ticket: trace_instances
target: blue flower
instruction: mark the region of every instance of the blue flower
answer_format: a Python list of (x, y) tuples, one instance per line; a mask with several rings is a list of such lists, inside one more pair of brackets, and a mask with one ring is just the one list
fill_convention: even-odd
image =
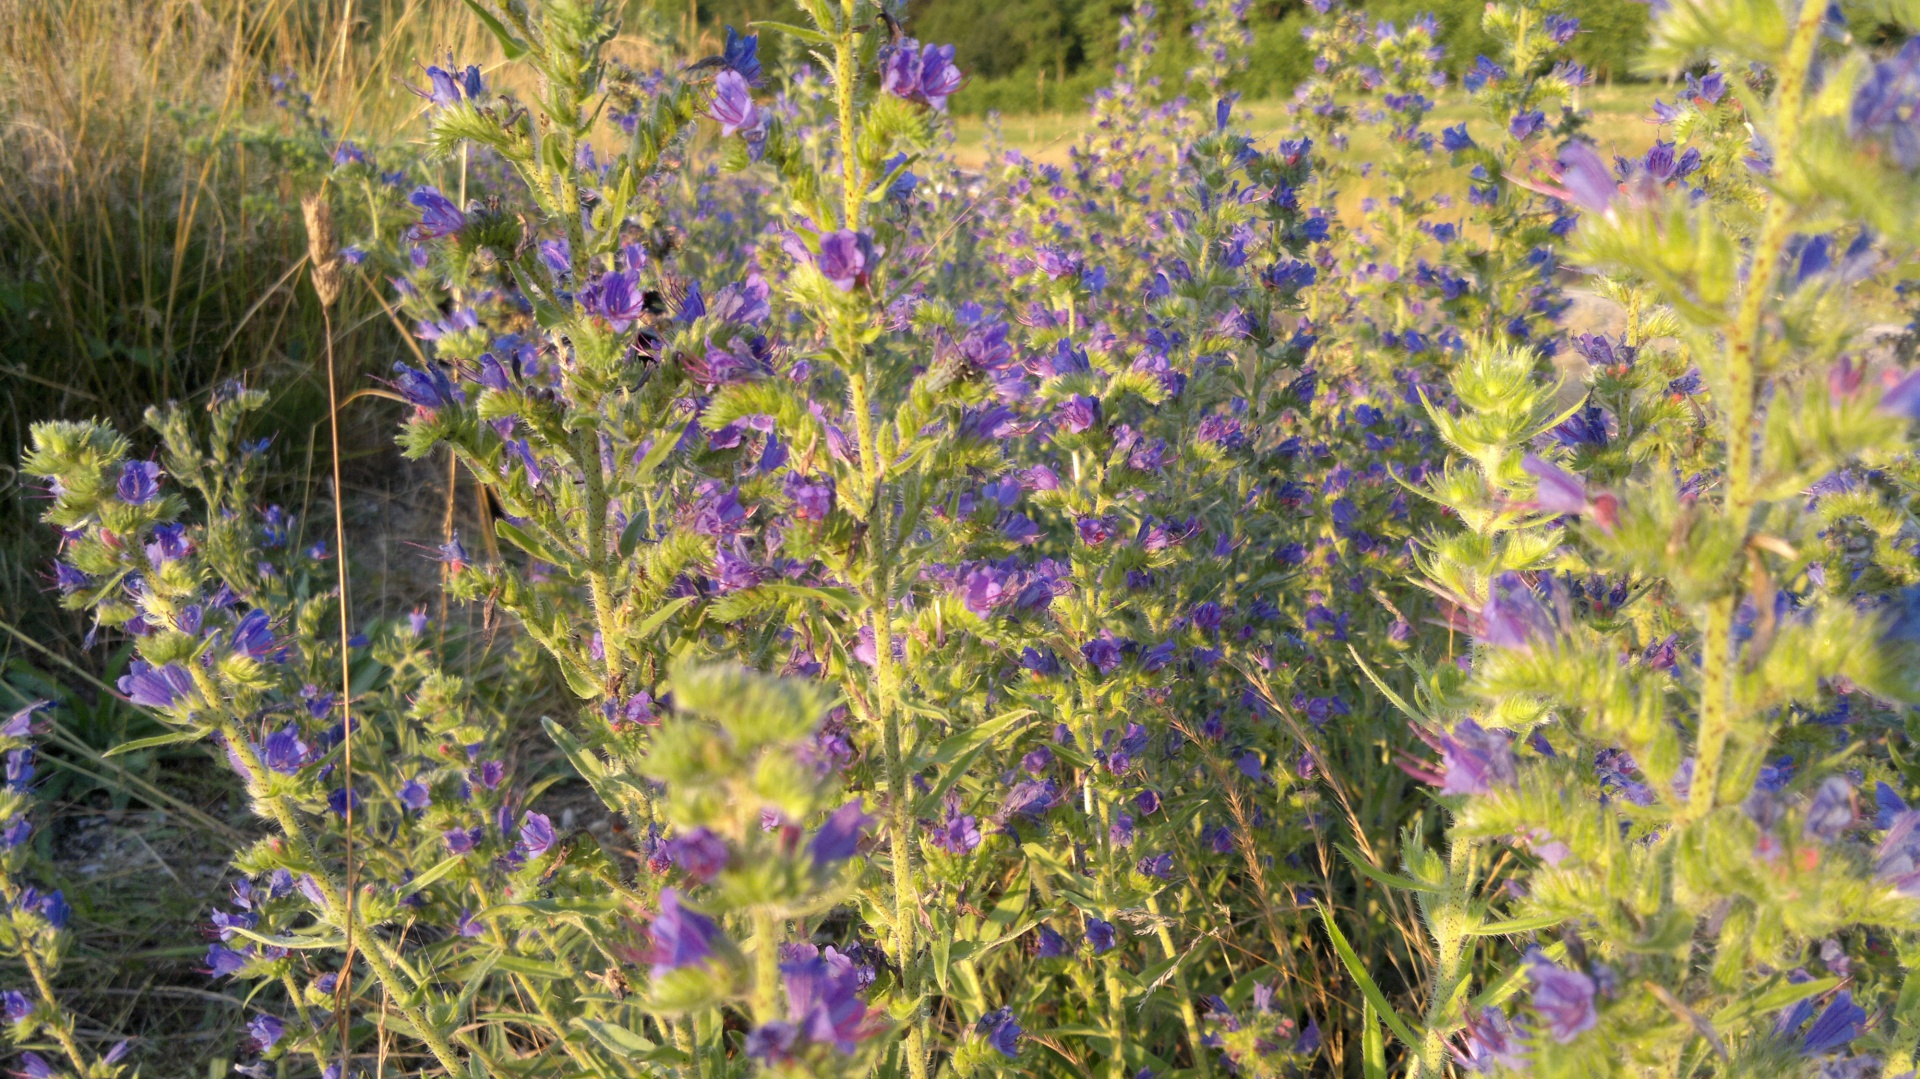
[(1594, 981), (1584, 973), (1567, 969), (1554, 964), (1534, 949), (1528, 956), (1527, 973), (1533, 984), (1532, 1006), (1545, 1022), (1548, 1034), (1561, 1044), (1566, 1044), (1597, 1025), (1595, 1002), (1596, 987)]
[(739, 72), (730, 68), (721, 71), (715, 78), (713, 85), (714, 92), (707, 109), (707, 115), (719, 123), (723, 138), (744, 133), (751, 143), (764, 138), (764, 120), (751, 94), (748, 80)]
[(519, 847), (530, 857), (536, 857), (546, 852), (555, 841), (555, 834), (551, 821), (546, 815), (530, 811), (523, 816), (519, 831)]
[(865, 829), (874, 819), (862, 811), (860, 803), (857, 799), (847, 803), (827, 818), (809, 844), (809, 853), (817, 865), (826, 866), (846, 860), (855, 854)]
[(467, 226), (466, 214), (436, 189), (423, 185), (409, 195), (408, 202), (421, 212), (421, 219), (407, 231), (407, 239), (416, 243), (429, 239), (441, 238), (457, 234)]
[(834, 1046), (841, 1053), (853, 1053), (858, 1044), (876, 1030), (868, 1021), (868, 1006), (859, 998), (860, 977), (851, 960), (830, 948), (823, 954), (806, 944), (789, 946), (791, 958), (779, 965), (787, 993), (789, 1021), (810, 1041)]
[(118, 688), (132, 703), (144, 707), (160, 709), (168, 708), (194, 695), (197, 689), (189, 672), (176, 663), (169, 663), (157, 669), (140, 660), (135, 660), (128, 674), (118, 680)]
[(1017, 1058), (1019, 1051), (1019, 1042), (1024, 1032), (1014, 1017), (1010, 1008), (1004, 1007), (981, 1016), (976, 1025), (976, 1031), (987, 1039), (989, 1045), (1008, 1058)]
[(285, 1034), (285, 1025), (282, 1020), (270, 1014), (264, 1013), (253, 1018), (247, 1025), (248, 1031), (257, 1049), (262, 1052), (272, 1049)]
[(721, 939), (719, 927), (709, 918), (683, 905), (677, 889), (669, 887), (661, 890), (659, 911), (648, 930), (652, 944), (651, 959), (653, 977), (658, 978), (670, 971), (703, 964), (712, 956), (715, 942)]
[(1110, 922), (1094, 917), (1087, 917), (1086, 922), (1085, 937), (1093, 949), (1095, 954), (1102, 954), (1116, 947), (1116, 935), (1115, 928)]
[(124, 463), (116, 485), (116, 493), (120, 500), (129, 504), (138, 505), (148, 503), (158, 496), (161, 471), (157, 464), (147, 461), (129, 461)]
[(257, 660), (268, 658), (273, 651), (276, 643), (272, 636), (269, 617), (265, 611), (256, 608), (243, 616), (233, 629), (233, 651)]
[(33, 999), (15, 990), (0, 991), (0, 1009), (4, 1010), (5, 1019), (13, 1023), (19, 1023), (30, 1017), (36, 1008)]
[(724, 67), (740, 76), (749, 86), (759, 86), (762, 80), (762, 69), (757, 54), (758, 34), (739, 35), (730, 24), (726, 28), (726, 40), (721, 59)]
[(1807, 1029), (1802, 1041), (1801, 1054), (1811, 1056), (1833, 1052), (1846, 1046), (1857, 1036), (1860, 1024), (1866, 1020), (1866, 1011), (1854, 1003), (1850, 990), (1841, 990)]
[(871, 237), (862, 232), (840, 230), (822, 236), (815, 264), (823, 276), (837, 288), (844, 292), (867, 285), (874, 253)]
[(288, 724), (278, 731), (267, 736), (262, 745), (260, 754), (262, 762), (268, 769), (283, 775), (294, 775), (309, 761), (309, 747), (300, 739), (298, 730), (293, 724)]

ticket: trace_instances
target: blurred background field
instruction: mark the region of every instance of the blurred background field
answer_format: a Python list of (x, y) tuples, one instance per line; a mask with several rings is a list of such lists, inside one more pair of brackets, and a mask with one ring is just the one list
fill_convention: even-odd
[[(28, 425), (43, 418), (99, 416), (134, 432), (148, 402), (197, 399), (231, 377), (273, 387), (273, 493), (309, 524), (330, 512), (316, 448), (325, 420), (322, 319), (300, 272), (306, 248), (297, 199), (316, 186), (340, 137), (374, 151), (408, 141), (422, 103), (403, 84), (433, 57), (497, 66), (496, 48), (460, 0), (0, 0), (0, 634), (0, 707), (53, 695), (70, 702), (73, 721), (54, 734), (46, 772), (57, 819), (36, 834), (40, 876), (67, 890), (81, 944), (63, 974), (78, 1010), (140, 1037), (146, 1075), (223, 1074), (243, 1033), (239, 1001), (197, 969), (207, 942), (199, 935), (231, 851), (249, 838), (247, 814), (201, 746), (104, 757), (113, 744), (158, 730), (105, 690), (128, 658), (124, 647), (86, 645), (88, 625), (56, 604), (46, 577), (54, 536), (36, 521), (41, 499), (15, 472)], [(1108, 0), (927, 0), (913, 5), (912, 29), (926, 41), (954, 41), (971, 82), (954, 100), (957, 158), (987, 168), (991, 110), (1006, 146), (1057, 163), (1082, 127), (1077, 103), (1108, 79), (1122, 4)], [(476, 496), (436, 465), (403, 463), (391, 444), (396, 404), (365, 395), (346, 406), (346, 476), (359, 618), (389, 617), (426, 603), (445, 632), (468, 645), (469, 669), (482, 673), (501, 645), (473, 611), (442, 618), (433, 568), (417, 545), (466, 520)], [(1581, 3), (1583, 59), (1607, 81), (1582, 95), (1598, 143), (1622, 154), (1644, 151), (1657, 132), (1645, 119), (1658, 86), (1625, 81), (1645, 16), (1630, 0)], [(783, 0), (623, 0), (627, 31), (614, 54), (634, 66), (715, 49), (726, 24), (787, 15)], [(1239, 83), (1243, 122), (1265, 139), (1287, 131), (1286, 95), (1307, 70), (1297, 1), (1254, 5), (1254, 65)], [(363, 388), (409, 351), (373, 280), (356, 280), (336, 312), (334, 342), (348, 388)], [(1371, 5), (1389, 19), (1435, 9), (1458, 66), (1480, 52), (1478, 0)], [(1160, 11), (1159, 93), (1177, 95), (1191, 57), (1185, 2)], [(1473, 105), (1445, 90), (1433, 125), (1477, 124)], [(462, 163), (448, 160), (427, 178), (457, 192)], [(800, 62), (792, 49), (768, 42), (769, 66)], [(1381, 148), (1358, 140), (1343, 153), (1358, 165)], [(1368, 194), (1362, 179), (1341, 192), (1346, 209)], [(544, 701), (519, 702), (531, 718)]]

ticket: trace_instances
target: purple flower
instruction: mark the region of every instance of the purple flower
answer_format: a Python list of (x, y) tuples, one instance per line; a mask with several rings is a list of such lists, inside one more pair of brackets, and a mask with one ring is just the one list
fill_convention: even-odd
[(1803, 1038), (1801, 1054), (1811, 1056), (1833, 1052), (1844, 1047), (1858, 1035), (1860, 1024), (1866, 1020), (1866, 1011), (1854, 1003), (1849, 990), (1841, 990), (1832, 1000), (1807, 1030)]
[(1022, 759), (1022, 768), (1031, 774), (1038, 775), (1044, 772), (1053, 763), (1054, 757), (1052, 750), (1048, 746), (1043, 745), (1024, 755)]
[[(413, 93), (428, 100), (439, 109), (459, 104), (463, 99), (474, 100), (484, 95), (484, 84), (479, 66), (469, 65), (463, 70), (457, 68), (449, 55), (446, 68), (429, 65), (425, 70), (430, 85), (425, 89), (402, 83)], [(361, 163), (365, 161), (364, 155), (360, 155)]]
[(1441, 793), (1449, 795), (1481, 795), (1499, 787), (1513, 786), (1517, 781), (1517, 772), (1510, 738), (1504, 732), (1484, 730), (1471, 718), (1461, 720), (1452, 732), (1441, 736), (1438, 741), (1442, 756), (1442, 774)]
[(929, 840), (935, 847), (957, 856), (969, 854), (981, 844), (982, 838), (976, 817), (950, 809), (945, 818), (935, 827)]
[(1852, 826), (1856, 818), (1853, 787), (1842, 776), (1829, 776), (1820, 784), (1811, 800), (1803, 826), (1803, 835), (1808, 838), (1831, 842)]
[(1008, 1058), (1017, 1058), (1019, 1051), (1019, 1042), (1024, 1032), (1014, 1017), (1010, 1008), (1003, 1007), (995, 1011), (985, 1014), (976, 1022), (976, 1031), (987, 1039), (989, 1045)]
[(845, 229), (822, 235), (820, 242), (820, 250), (814, 264), (824, 276), (842, 292), (867, 285), (873, 254), (872, 239), (866, 234)]
[(283, 775), (294, 775), (308, 762), (309, 747), (300, 739), (298, 729), (291, 723), (280, 730), (267, 736), (261, 747), (261, 759), (268, 769)]
[(410, 778), (403, 783), (396, 792), (398, 800), (404, 808), (415, 811), (423, 811), (429, 807), (431, 801), (429, 788), (417, 778)]
[(1509, 133), (1514, 139), (1525, 142), (1534, 138), (1546, 125), (1546, 115), (1538, 109), (1515, 114), (1509, 125)]
[(1876, 852), (1876, 876), (1892, 884), (1897, 893), (1908, 898), (1920, 898), (1920, 810), (1907, 810), (1895, 814), (1886, 834)]
[(963, 77), (953, 61), (955, 50), (953, 46), (928, 46), (922, 49), (916, 40), (909, 38), (883, 48), (880, 57), (882, 91), (908, 100), (926, 104), (943, 112), (948, 98), (959, 89)]
[(1535, 950), (1529, 957), (1528, 975), (1533, 984), (1532, 1007), (1545, 1022), (1548, 1033), (1559, 1043), (1566, 1044), (1597, 1025), (1595, 1002), (1596, 987), (1594, 981), (1584, 973), (1563, 968), (1546, 959)]
[(30, 838), (32, 827), (30, 819), (23, 815), (14, 817), (0, 825), (0, 849), (13, 850), (21, 846)]
[(1606, 213), (1617, 191), (1615, 180), (1603, 161), (1590, 145), (1582, 142), (1572, 142), (1562, 149), (1558, 160), (1561, 167), (1561, 182), (1569, 199), (1590, 212)]
[(1119, 666), (1121, 658), (1119, 646), (1112, 640), (1107, 638), (1098, 638), (1082, 646), (1082, 653), (1087, 663), (1104, 676), (1110, 674)]
[(636, 272), (627, 270), (604, 274), (583, 289), (578, 298), (582, 308), (589, 314), (605, 319), (615, 332), (623, 332), (646, 313), (646, 298)]
[(1055, 804), (1058, 796), (1057, 788), (1052, 780), (1023, 780), (1010, 790), (997, 815), (1002, 822), (1018, 817), (1034, 818), (1043, 814)]
[(1556, 45), (1564, 46), (1579, 32), (1580, 22), (1578, 18), (1549, 14), (1545, 19), (1545, 26), (1549, 39)]
[(827, 818), (809, 844), (809, 852), (816, 864), (824, 867), (848, 859), (855, 854), (865, 829), (875, 819), (862, 812), (858, 799), (847, 803)]
[(1542, 511), (1556, 515), (1571, 515), (1585, 512), (1589, 504), (1584, 481), (1536, 455), (1529, 453), (1523, 458), (1522, 469), (1537, 480), (1535, 503)]
[(1522, 1071), (1527, 1065), (1527, 1052), (1522, 1032), (1513, 1026), (1499, 1007), (1489, 1006), (1468, 1015), (1461, 1046), (1453, 1051), (1454, 1057), (1466, 1071), (1485, 1073), (1509, 1070)]
[(421, 211), (421, 220), (408, 230), (408, 239), (415, 242), (454, 235), (466, 228), (467, 218), (463, 211), (437, 190), (428, 186), (422, 186), (413, 191), (408, 198), (409, 203)]
[(1074, 395), (1061, 405), (1058, 414), (1060, 424), (1071, 433), (1082, 433), (1095, 426), (1100, 422), (1101, 406), (1099, 399), (1083, 395)]
[(528, 857), (536, 857), (546, 852), (555, 841), (555, 834), (550, 818), (543, 814), (529, 811), (523, 817), (519, 830), (519, 845)]
[(474, 850), (484, 838), (484, 828), (478, 826), (468, 829), (454, 828), (443, 831), (443, 837), (450, 852), (456, 855), (464, 855)]
[(709, 882), (727, 867), (730, 855), (724, 840), (717, 834), (705, 828), (698, 828), (684, 835), (677, 836), (667, 843), (666, 851), (669, 858), (693, 879), (701, 883)]
[(1036, 954), (1038, 958), (1061, 958), (1072, 954), (1072, 947), (1065, 937), (1048, 926), (1043, 924), (1038, 929), (1038, 940)]
[(763, 1024), (749, 1032), (744, 1048), (745, 1054), (750, 1058), (769, 1065), (789, 1059), (799, 1033), (792, 1024), (777, 1020)]
[(833, 1046), (842, 1053), (852, 1053), (860, 1042), (873, 1033), (866, 1004), (859, 998), (860, 973), (849, 958), (829, 948), (823, 953), (806, 954), (814, 949), (811, 945), (798, 945), (790, 950), (796, 957), (780, 964), (780, 969), (787, 991), (789, 1019), (809, 1041)]
[(1481, 612), (1482, 630), (1480, 637), (1487, 645), (1529, 653), (1535, 640), (1551, 640), (1556, 630), (1553, 619), (1518, 574), (1508, 571), (1500, 575), (1491, 586), (1491, 594)]
[(762, 79), (761, 65), (757, 55), (758, 34), (739, 35), (730, 24), (726, 29), (726, 40), (721, 59), (725, 69), (738, 74), (748, 85), (758, 86)]
[(6, 1020), (13, 1023), (19, 1023), (31, 1015), (35, 1009), (34, 1000), (15, 990), (0, 991), (0, 1008), (3, 1008)]
[(429, 362), (423, 371), (397, 361), (392, 368), (395, 376), (392, 383), (395, 390), (422, 415), (430, 415), (439, 409), (461, 402), (465, 398), (438, 363)]
[(1875, 410), (1883, 414), (1913, 420), (1920, 419), (1920, 369), (1904, 376), (1884, 393)]
[(60, 1074), (50, 1063), (37, 1053), (32, 1051), (23, 1051), (20, 1056), (20, 1070), (10, 1073), (23, 1079), (53, 1079)]
[(257, 1051), (264, 1052), (273, 1048), (285, 1033), (285, 1025), (282, 1020), (270, 1014), (262, 1014), (255, 1017), (246, 1025)]
[(158, 465), (149, 461), (129, 461), (124, 463), (116, 485), (116, 494), (120, 500), (137, 506), (151, 501), (159, 495), (159, 478), (162, 474)]
[(721, 937), (719, 928), (711, 919), (682, 905), (678, 891), (670, 887), (661, 890), (659, 912), (650, 925), (652, 976), (658, 978), (673, 970), (703, 964), (713, 953), (714, 942)]
[(1086, 920), (1085, 938), (1092, 947), (1095, 954), (1102, 954), (1116, 947), (1116, 935), (1115, 928), (1110, 922), (1089, 916)]
[(205, 959), (209, 974), (215, 978), (229, 977), (237, 974), (246, 967), (253, 957), (248, 952), (232, 950), (219, 944), (213, 944), (208, 949)]
[(748, 80), (738, 71), (729, 68), (721, 71), (715, 77), (713, 85), (714, 92), (706, 114), (720, 123), (722, 137), (729, 137), (744, 131), (750, 136), (761, 128), (762, 116), (751, 95)]
[(196, 691), (192, 677), (188, 671), (176, 663), (169, 663), (157, 669), (150, 667), (144, 660), (135, 660), (130, 668), (130, 673), (120, 678), (117, 684), (119, 689), (132, 703), (144, 707), (159, 709), (170, 708), (178, 702), (192, 697)]
[(1879, 63), (1856, 89), (1849, 113), (1849, 135), (1855, 139), (1874, 138), (1884, 142), (1896, 162), (1906, 170), (1920, 169), (1920, 37), (1910, 39), (1894, 58)]
[(267, 658), (275, 646), (271, 631), (269, 616), (264, 610), (254, 609), (243, 616), (233, 629), (233, 651), (257, 660)]

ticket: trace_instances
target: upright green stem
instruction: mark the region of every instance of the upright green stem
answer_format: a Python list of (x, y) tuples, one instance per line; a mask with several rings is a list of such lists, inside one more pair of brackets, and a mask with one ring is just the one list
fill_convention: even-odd
[(779, 953), (781, 937), (778, 919), (769, 911), (763, 908), (753, 912), (755, 951), (753, 959), (754, 981), (752, 1004), (756, 1024), (763, 1025), (779, 1019)]
[(1435, 899), (1427, 914), (1436, 950), (1436, 969), (1424, 1025), (1425, 1029), (1418, 1065), (1419, 1079), (1440, 1079), (1446, 1075), (1450, 1059), (1446, 1037), (1456, 1025), (1449, 1010), (1466, 974), (1472, 880), (1472, 846), (1466, 839), (1457, 837), (1451, 843), (1445, 893)]
[[(1793, 204), (1780, 192), (1773, 192), (1750, 262), (1746, 284), (1729, 338), (1728, 375), (1731, 390), (1728, 404), (1728, 506), (1737, 515), (1751, 508), (1753, 500), (1752, 477), (1757, 398), (1760, 387), (1761, 323), (1792, 228)], [(1774, 100), (1775, 128), (1773, 138), (1774, 160), (1786, 164), (1796, 152), (1802, 117), (1802, 97), (1821, 24), (1829, 6), (1824, 0), (1804, 0), (1785, 61), (1779, 68)]]
[(609, 501), (602, 472), (598, 433), (589, 429), (575, 433), (573, 455), (584, 476), (587, 501), (586, 537), (589, 586), (597, 630), (600, 634), (606, 679), (609, 687), (622, 671), (622, 653), (618, 646), (613, 614), (611, 584), (611, 560), (606, 538), (606, 524)]
[(1699, 727), (1695, 763), (1688, 800), (1688, 816), (1698, 819), (1712, 809), (1715, 800), (1718, 776), (1732, 728), (1732, 680), (1734, 676), (1732, 653), (1732, 617), (1735, 598), (1728, 596), (1713, 601), (1709, 606), (1703, 634), (1701, 664), (1702, 695), (1699, 706)]
[[(1728, 338), (1727, 508), (1743, 530), (1748, 529), (1756, 498), (1753, 474), (1759, 398), (1762, 388), (1761, 338), (1763, 319), (1794, 223), (1794, 207), (1785, 192), (1771, 193), (1768, 208), (1751, 256), (1746, 284)], [(1689, 798), (1689, 814), (1696, 818), (1713, 808), (1726, 748), (1733, 726), (1733, 609), (1738, 597), (1731, 595), (1715, 600), (1709, 608), (1702, 648), (1702, 696), (1696, 761)], [(1785, 61), (1780, 65), (1774, 98), (1775, 126), (1773, 136), (1775, 161), (1789, 167), (1796, 150), (1802, 119), (1802, 99), (1819, 30), (1829, 5), (1823, 0), (1803, 0)]]
[(859, 167), (855, 152), (854, 89), (857, 81), (855, 38), (856, 0), (842, 0), (842, 16), (835, 40), (836, 90), (838, 113), (838, 139), (843, 178), (843, 203), (841, 228), (857, 231), (862, 200), (862, 188), (859, 182)]
[[(20, 953), (41, 998), (50, 1006), (57, 1006), (50, 982), (31, 941), (21, 941)], [(87, 1065), (67, 1025), (58, 1020), (44, 1024), (53, 1034), (75, 1067), (77, 1074), (83, 1075), (87, 1074)]]

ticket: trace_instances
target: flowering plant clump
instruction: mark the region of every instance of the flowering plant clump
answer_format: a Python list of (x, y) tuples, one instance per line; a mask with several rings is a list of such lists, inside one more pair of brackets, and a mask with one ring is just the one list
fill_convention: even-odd
[[(1864, 1075), (1912, 1068), (1916, 821), (1903, 749), (1920, 566), (1906, 508), (1920, 384), (1873, 354), (1858, 313), (1912, 238), (1916, 51), (1870, 56), (1824, 6), (1677, 2), (1658, 12), (1651, 65), (1697, 65), (1649, 153), (1609, 163), (1584, 139), (1572, 13), (1530, 0), (1488, 5), (1483, 24), (1498, 53), (1460, 67), (1484, 120), (1431, 123), (1450, 70), (1431, 15), (1394, 23), (1314, 0), (1316, 66), (1283, 139), (1250, 139), (1223, 87), (1245, 60), (1244, 4), (1199, 3), (1197, 100), (1138, 106), (1157, 14), (1144, 3), (1127, 16), (1119, 66), (1062, 167), (1007, 152), (973, 174), (948, 158), (947, 104), (967, 83), (950, 46), (918, 40), (895, 6), (801, 0), (799, 21), (729, 30), (718, 52), (638, 72), (607, 55), (617, 29), (605, 4), (547, 0), (476, 10), (533, 87), (449, 61), (424, 69), (426, 144), (465, 178), (375, 206), (348, 249), (315, 231), (315, 290), (379, 270), (417, 351), (386, 378), (409, 457), (442, 456), (486, 491), (480, 520), (434, 541), (452, 597), (509, 617), (504, 643), (463, 655), (421, 616), (351, 629), (344, 552), (303, 541), (286, 511), (255, 506), (260, 390), (225, 389), (206, 418), (156, 409), (157, 460), (99, 423), (42, 424), (25, 470), (50, 486), (62, 592), (138, 656), (118, 688), (187, 739), (215, 741), (270, 834), (243, 854), (206, 966), (252, 985), (254, 1054), (243, 1067), (343, 1072), (397, 1031), (427, 1071), (650, 1075), (1287, 1075), (1339, 1071)], [(625, 843), (569, 826), (515, 747), (534, 736), (556, 748), (574, 788), (617, 818)], [(1560, 322), (1576, 285), (1618, 304), (1621, 331), (1570, 335)], [(353, 154), (308, 201), (316, 223), (343, 190), (387, 191)], [(24, 955), (50, 967), (57, 938), (14, 900)], [(772, 34), (811, 59), (780, 70), (759, 47)], [(25, 1023), (64, 1030), (44, 984)], [(1384, 149), (1354, 163), (1355, 124)], [(1342, 186), (1371, 193), (1344, 217)]]

